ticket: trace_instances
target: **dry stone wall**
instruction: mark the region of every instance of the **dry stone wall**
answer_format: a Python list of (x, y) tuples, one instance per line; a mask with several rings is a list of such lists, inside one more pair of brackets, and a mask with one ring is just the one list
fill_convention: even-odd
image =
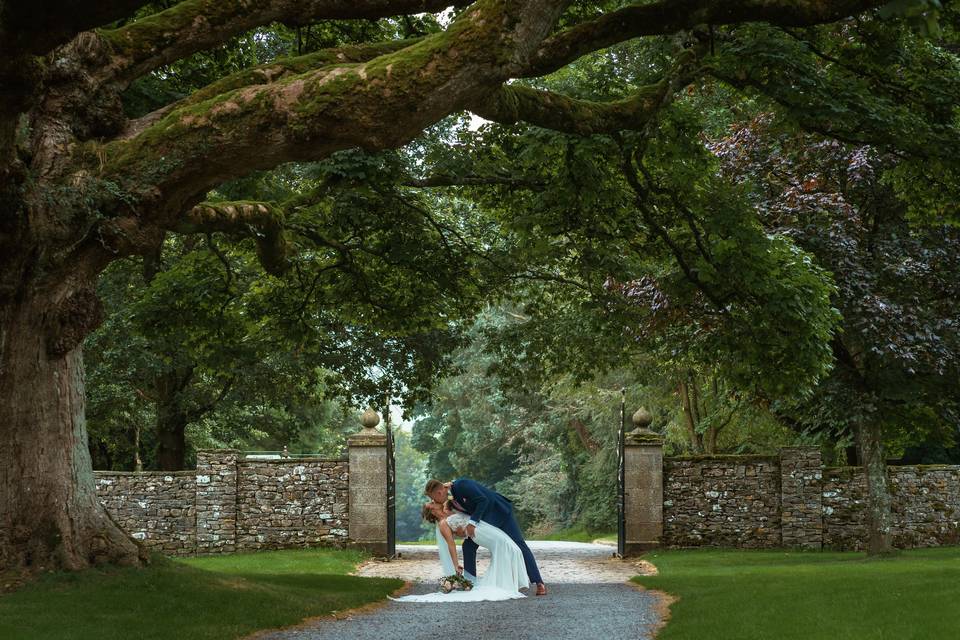
[(170, 555), (189, 555), (324, 545), (341, 546), (347, 542), (349, 521), (348, 505), (349, 475), (348, 463), (346, 459), (244, 460), (239, 452), (230, 450), (198, 451), (197, 471), (127, 473), (95, 472), (99, 500), (122, 528), (153, 550)]
[(690, 458), (664, 458), (664, 510), (664, 530), (662, 544), (673, 547), (714, 546), (749, 548), (762, 548), (780, 546), (780, 476), (777, 458), (758, 456), (706, 456)]
[[(131, 473), (95, 472), (99, 499), (122, 528), (152, 550), (175, 556), (325, 545), (360, 544), (380, 553), (386, 546), (386, 476), (381, 443), (368, 435), (352, 439), (351, 454), (358, 458), (351, 490), (348, 459), (245, 460), (237, 450), (199, 451), (197, 471)], [(860, 550), (866, 539), (866, 492), (860, 468), (823, 468), (817, 448), (795, 447), (782, 449), (779, 456), (706, 456), (679, 458), (643, 458), (650, 474), (625, 474), (636, 487), (626, 487), (631, 499), (662, 501), (662, 508), (641, 511), (663, 515), (660, 545), (674, 547), (802, 548)], [(895, 545), (902, 548), (960, 544), (960, 466), (890, 466)], [(655, 481), (662, 472), (662, 491), (643, 491), (642, 484)]]
[(196, 488), (196, 533), (197, 545), (196, 552), (200, 554), (236, 551), (237, 497), (237, 462), (241, 453), (231, 450), (200, 451), (197, 455)]
[[(783, 448), (778, 457), (744, 456), (706, 456), (663, 459), (663, 546), (676, 547), (786, 548), (861, 550), (866, 540), (866, 488), (860, 467), (822, 468), (819, 450), (808, 447)], [(890, 466), (889, 471), (893, 501), (894, 546), (905, 548), (960, 544), (960, 466), (935, 465), (931, 466)]]
[(99, 499), (121, 528), (152, 550), (169, 555), (193, 554), (196, 546), (196, 512), (195, 508), (196, 474), (192, 471), (127, 473), (125, 472), (95, 472), (95, 480)]
[(781, 544), (785, 547), (819, 550), (823, 544), (822, 465), (820, 452), (817, 448), (803, 447), (781, 448), (779, 461), (780, 481), (780, 510)]
[(245, 462), (239, 464), (237, 545), (245, 549), (305, 547), (325, 544), (336, 545), (346, 542), (348, 530), (348, 463), (343, 460), (330, 461), (267, 461)]
[[(900, 548), (923, 547), (960, 544), (960, 467), (943, 465), (889, 466), (889, 472), (892, 500), (894, 545)], [(866, 485), (858, 467), (824, 469), (823, 493), (824, 547), (840, 550), (861, 550), (866, 539)]]

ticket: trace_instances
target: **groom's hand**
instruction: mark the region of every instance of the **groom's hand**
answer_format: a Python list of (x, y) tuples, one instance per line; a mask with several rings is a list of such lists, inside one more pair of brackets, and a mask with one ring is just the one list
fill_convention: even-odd
[(476, 529), (475, 525), (471, 524), (466, 525), (466, 530), (468, 537), (473, 538), (475, 534)]

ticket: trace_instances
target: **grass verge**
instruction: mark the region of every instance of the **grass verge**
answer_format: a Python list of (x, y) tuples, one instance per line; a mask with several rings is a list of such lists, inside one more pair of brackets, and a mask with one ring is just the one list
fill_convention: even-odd
[(404, 584), (400, 580), (347, 576), (364, 557), (360, 552), (332, 550), (294, 550), (176, 560), (156, 556), (151, 566), (144, 569), (94, 569), (80, 572), (45, 575), (14, 592), (0, 596), (0, 638), (40, 640), (50, 639), (95, 640), (129, 639), (156, 640), (187, 638), (194, 640), (232, 640), (259, 630), (288, 626), (309, 617), (322, 616), (378, 601)]
[(617, 535), (616, 531), (612, 532), (592, 530), (579, 525), (554, 532), (549, 534), (536, 536), (534, 540), (557, 541), (565, 541), (590, 543), (596, 541), (611, 542), (616, 544), (617, 540)]
[(646, 588), (661, 590), (680, 598), (671, 607), (671, 619), (658, 636), (658, 640), (684, 639), (795, 640), (898, 640), (960, 637), (960, 547), (909, 550), (889, 559), (869, 560), (860, 553), (745, 551), (669, 551), (649, 553), (644, 557), (658, 567), (659, 576), (640, 576), (632, 579)]

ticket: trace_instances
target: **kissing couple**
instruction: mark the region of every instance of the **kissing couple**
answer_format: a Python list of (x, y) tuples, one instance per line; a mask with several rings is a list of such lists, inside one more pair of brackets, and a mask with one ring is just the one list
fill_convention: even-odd
[[(444, 576), (461, 575), (475, 585), (474, 589), (446, 594), (437, 593), (401, 597), (400, 601), (431, 602), (502, 600), (526, 597), (519, 591), (535, 584), (538, 597), (547, 593), (535, 559), (525, 541), (515, 518), (511, 500), (471, 479), (461, 478), (447, 484), (434, 479), (427, 481), (424, 494), (431, 499), (422, 507), (422, 517), (435, 525), (439, 557)], [(491, 554), (490, 564), (483, 576), (477, 577), (476, 556), (478, 547), (485, 547)], [(455, 539), (462, 539), (463, 566), (459, 565)]]

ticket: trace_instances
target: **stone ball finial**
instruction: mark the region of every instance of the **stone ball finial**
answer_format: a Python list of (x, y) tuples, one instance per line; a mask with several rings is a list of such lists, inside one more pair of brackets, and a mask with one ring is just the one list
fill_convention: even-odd
[(370, 407), (368, 407), (361, 416), (361, 424), (366, 429), (374, 429), (380, 422), (380, 415)]
[(632, 415), (632, 421), (635, 427), (641, 429), (647, 429), (651, 425), (653, 418), (650, 412), (645, 407), (641, 407)]

